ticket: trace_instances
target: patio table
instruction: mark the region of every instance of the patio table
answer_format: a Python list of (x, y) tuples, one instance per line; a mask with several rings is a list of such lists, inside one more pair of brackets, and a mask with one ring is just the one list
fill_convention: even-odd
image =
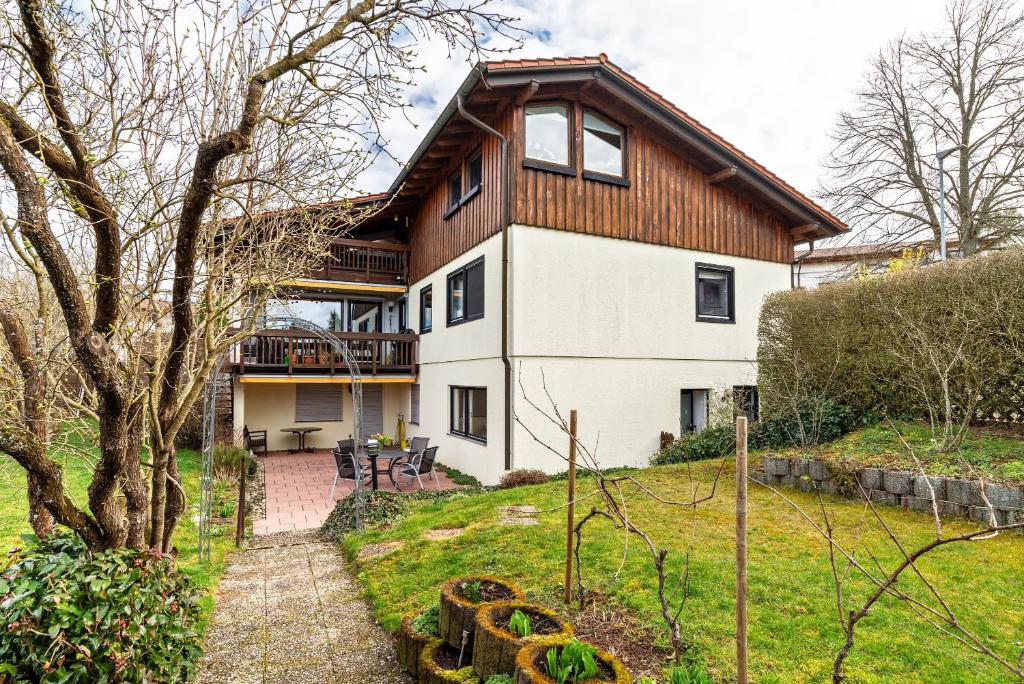
[(311, 432), (321, 431), (322, 427), (294, 427), (290, 428), (284, 428), (280, 431), (296, 434), (298, 438), (298, 449), (289, 449), (289, 453), (294, 453), (297, 451), (313, 452), (313, 449), (305, 447), (305, 439), (307, 434)]
[[(375, 456), (367, 456), (371, 463), (371, 485), (373, 490), (377, 490), (379, 486), (378, 479), (378, 473), (387, 473), (393, 486), (397, 488), (392, 472), (392, 466), (397, 459), (404, 457), (408, 455), (406, 450), (395, 447), (387, 447), (381, 449), (379, 453)], [(378, 459), (388, 462), (386, 469), (378, 469), (377, 463)]]

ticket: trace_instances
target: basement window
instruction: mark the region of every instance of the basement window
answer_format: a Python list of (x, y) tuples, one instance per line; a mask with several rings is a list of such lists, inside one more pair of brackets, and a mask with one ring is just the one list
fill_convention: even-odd
[(730, 267), (697, 263), (696, 268), (696, 319), (700, 322), (735, 323), (734, 269)]

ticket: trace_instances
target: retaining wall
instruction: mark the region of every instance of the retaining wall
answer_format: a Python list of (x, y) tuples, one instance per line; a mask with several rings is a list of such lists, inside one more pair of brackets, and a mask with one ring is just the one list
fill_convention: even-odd
[[(990, 513), (984, 502), (979, 482), (951, 477), (917, 475), (913, 472), (870, 467), (846, 469), (819, 459), (792, 459), (767, 455), (751, 473), (752, 479), (767, 485), (796, 487), (806, 492), (818, 490), (825, 493), (856, 498), (864, 498), (857, 481), (873, 502), (929, 513), (933, 511), (933, 492), (941, 517), (968, 517), (986, 524), (990, 523)], [(985, 483), (985, 495), (995, 511), (996, 520), (1000, 525), (1024, 522), (1024, 487), (1005, 484)]]

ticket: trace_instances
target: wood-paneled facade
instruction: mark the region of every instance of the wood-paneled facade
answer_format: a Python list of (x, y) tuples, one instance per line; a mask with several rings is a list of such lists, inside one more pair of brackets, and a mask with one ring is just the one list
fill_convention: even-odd
[[(769, 208), (722, 185), (711, 183), (711, 176), (686, 158), (685, 153), (652, 123), (594, 92), (574, 92), (561, 88), (557, 100), (572, 103), (576, 175), (524, 168), (524, 104), (510, 102), (491, 116), (480, 117), (508, 138), (512, 188), (511, 222), (575, 232), (784, 263), (793, 260), (794, 239), (783, 218)], [(433, 185), (419, 194), (409, 224), (410, 282), (416, 282), (501, 230), (503, 213), (501, 189), (500, 144), (496, 137), (476, 130), (450, 152), (449, 162), (435, 171)], [(623, 124), (626, 129), (626, 175), (629, 187), (583, 178), (582, 114), (584, 106)], [(465, 158), (482, 145), (484, 166), (481, 192), (446, 218), (449, 177)], [(552, 96), (539, 94), (529, 102), (543, 102)]]

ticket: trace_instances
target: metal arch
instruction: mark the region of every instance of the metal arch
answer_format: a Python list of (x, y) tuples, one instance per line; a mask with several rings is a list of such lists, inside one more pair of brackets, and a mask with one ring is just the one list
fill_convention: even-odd
[[(230, 352), (224, 351), (219, 356), (213, 372), (204, 389), (202, 454), (200, 475), (199, 534), (198, 554), (200, 559), (209, 561), (211, 556), (211, 525), (213, 494), (213, 455), (216, 439), (216, 408), (217, 390), (225, 378), (223, 368)], [(346, 343), (329, 330), (304, 319), (293, 317), (273, 317), (261, 316), (255, 332), (266, 330), (300, 329), (313, 333), (330, 344), (335, 353), (339, 353), (349, 372), (351, 381), (353, 424), (353, 433), (355, 445), (354, 468), (358, 472), (360, 458), (366, 447), (366, 440), (362, 433), (362, 399), (361, 374), (357, 360)], [(355, 528), (360, 531), (363, 526), (364, 501), (361, 478), (355, 478), (354, 500)]]

